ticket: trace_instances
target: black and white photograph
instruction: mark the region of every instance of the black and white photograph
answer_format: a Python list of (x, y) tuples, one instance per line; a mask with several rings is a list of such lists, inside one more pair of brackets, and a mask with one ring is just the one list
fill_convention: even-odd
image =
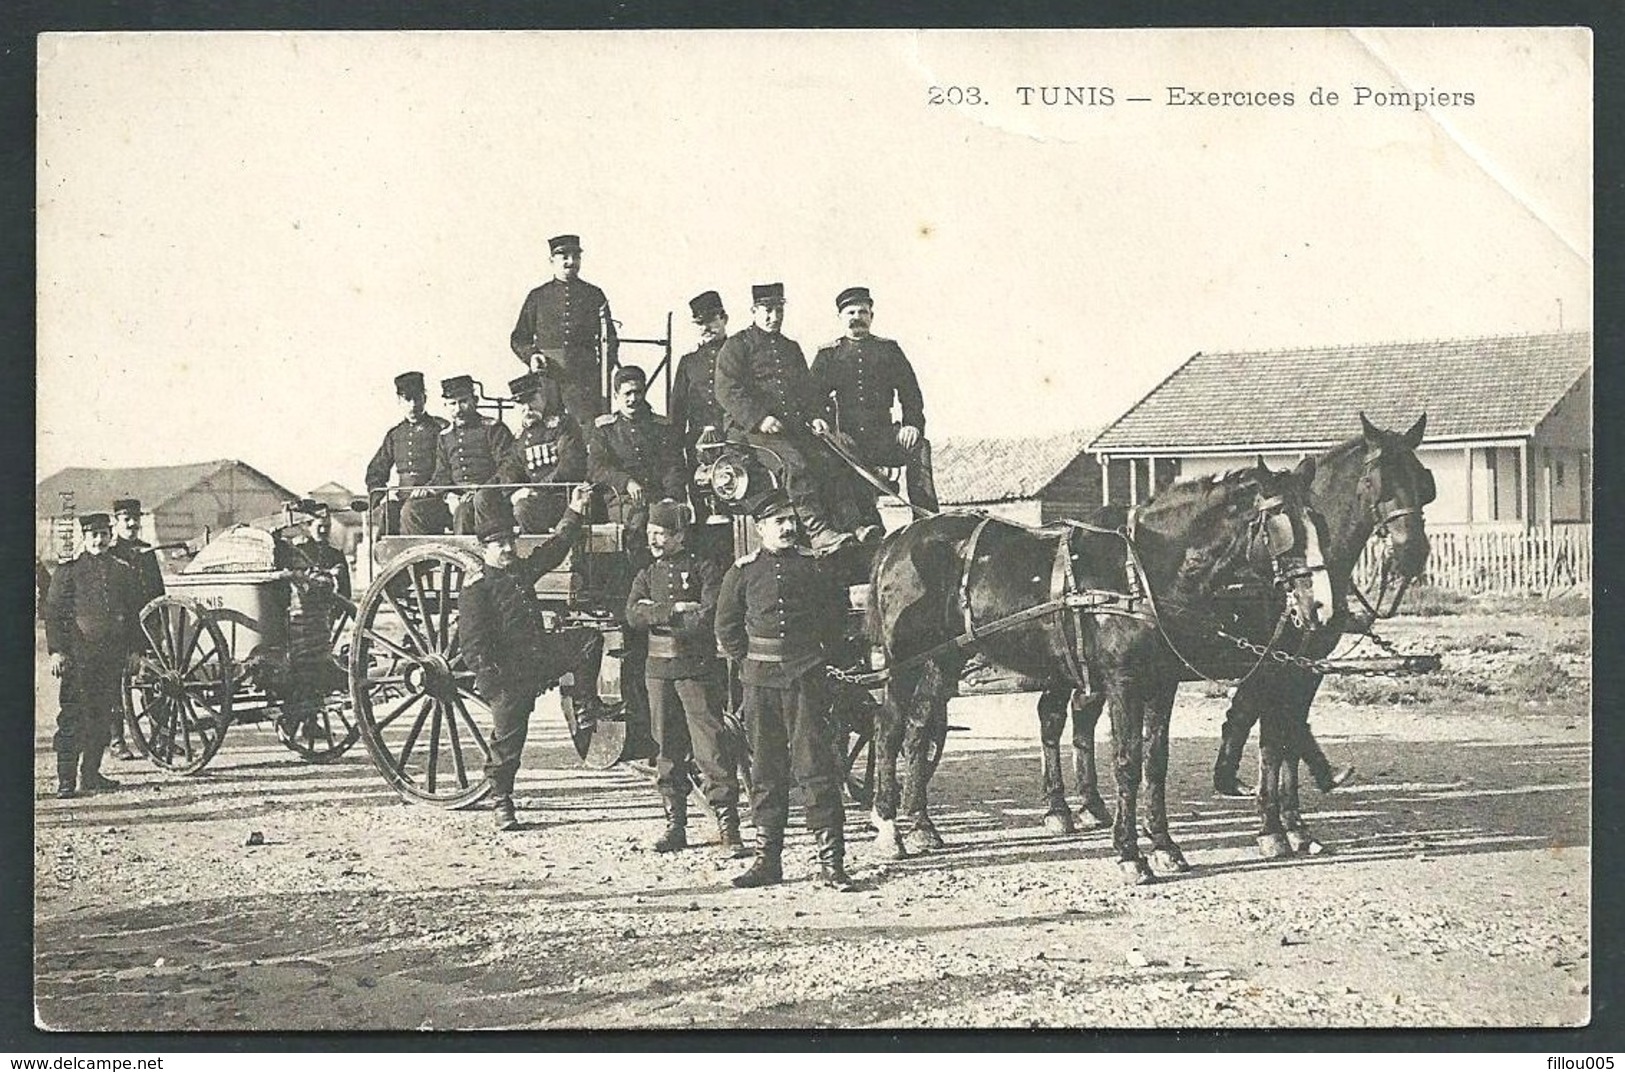
[(1579, 1028), (1592, 1022), (1593, 34), (1584, 27), (1237, 29), (43, 32), (37, 47), (32, 1021), (43, 1032), (1091, 1029)]

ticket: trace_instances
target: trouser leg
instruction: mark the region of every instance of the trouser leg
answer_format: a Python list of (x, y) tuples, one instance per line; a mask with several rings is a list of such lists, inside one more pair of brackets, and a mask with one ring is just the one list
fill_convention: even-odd
[(812, 830), (839, 829), (844, 825), (844, 806), (842, 798), (843, 765), (835, 747), (831, 724), (831, 689), (821, 667), (799, 677), (785, 693), (784, 716), (786, 720), (789, 757), (793, 775), (804, 796), (807, 827)]
[(759, 839), (781, 843), (787, 822), (791, 766), (785, 714), (787, 690), (747, 684), (743, 688), (744, 717), (751, 750), (751, 804)]
[(500, 691), (487, 699), (492, 715), (492, 731), (489, 743), (491, 754), (485, 766), (485, 774), (492, 783), (497, 798), (511, 797), (528, 731), (528, 722), (538, 694), (531, 690), (504, 685)]
[[(83, 788), (96, 788), (100, 777), (100, 765), (111, 736), (113, 710), (118, 701), (123, 660), (115, 653), (102, 653), (89, 661), (82, 683), (84, 725), (79, 749), (80, 783)], [(116, 783), (108, 783), (110, 789)]]
[(438, 494), (424, 498), (403, 500), (399, 506), (398, 532), (407, 535), (438, 535), (447, 532), (451, 524), (450, 512), (443, 497)]
[(596, 707), (598, 703), (598, 681), (604, 644), (603, 635), (596, 630), (584, 627), (574, 627), (547, 634), (542, 638), (544, 654), (544, 676), (549, 687), (566, 673), (570, 674), (572, 681), (561, 689), (577, 706)]
[(688, 721), (681, 695), (682, 686), (693, 683), (661, 678), (645, 677), (651, 718), (651, 732), (658, 749), (656, 760), (656, 786), (664, 800), (679, 796), (685, 801), (691, 787), (689, 771), (692, 749)]
[(515, 518), (523, 534), (542, 534), (550, 532), (562, 517), (565, 509), (565, 501), (560, 493), (546, 488), (522, 499), (514, 506)]
[(721, 704), (722, 684), (709, 680), (685, 679), (674, 683), (684, 710), (693, 759), (700, 772), (702, 789), (708, 803), (720, 814), (724, 808), (737, 810), (739, 791), (737, 775), (737, 759), (723, 730)]
[(794, 504), (809, 536), (833, 528), (819, 472), (810, 454), (810, 448), (806, 447), (794, 437), (750, 432), (745, 437), (750, 444), (769, 449), (777, 455), (781, 464), (779, 471), (784, 490)]
[(911, 504), (925, 510), (936, 512), (940, 509), (934, 478), (931, 447), (929, 442), (923, 438), (917, 444), (914, 458), (907, 466), (906, 475), (908, 495)]

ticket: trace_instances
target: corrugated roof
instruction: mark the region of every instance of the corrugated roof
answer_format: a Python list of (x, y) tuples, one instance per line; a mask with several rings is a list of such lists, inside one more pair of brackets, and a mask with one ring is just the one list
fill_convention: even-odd
[(138, 498), (147, 513), (155, 512), (170, 500), (229, 467), (241, 467), (263, 480), (290, 499), (298, 497), (256, 469), (237, 460), (224, 459), (184, 465), (134, 468), (98, 468), (76, 467), (62, 470), (41, 481), (36, 487), (36, 517), (46, 518), (62, 513), (61, 491), (72, 491), (75, 512), (107, 511), (115, 498)]
[(1352, 433), (1361, 410), (1378, 426), (1404, 428), (1426, 411), (1428, 440), (1529, 434), (1592, 364), (1591, 332), (1541, 334), (1195, 355), (1089, 444), (1093, 451), (1194, 448), (1215, 445), (1281, 443), (1326, 445)]
[(945, 504), (989, 503), (1034, 498), (1040, 495), (1084, 450), (1096, 431), (1082, 429), (1047, 437), (951, 439), (933, 443), (933, 468), (939, 500)]

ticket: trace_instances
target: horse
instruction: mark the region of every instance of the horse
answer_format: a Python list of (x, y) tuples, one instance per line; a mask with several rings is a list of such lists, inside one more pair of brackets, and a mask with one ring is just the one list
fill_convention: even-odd
[[(1306, 505), (1315, 463), (1308, 459), (1292, 472), (1274, 472), (1259, 465), (1215, 479), (1175, 484), (1136, 509), (1106, 508), (1086, 520), (1039, 531), (983, 515), (951, 513), (921, 519), (887, 536), (871, 566), (866, 631), (888, 666), (884, 703), (877, 714), (874, 810), (878, 853), (890, 859), (943, 846), (927, 810), (926, 741), (946, 724), (946, 705), (972, 647), (992, 662), (1046, 684), (1046, 692), (1064, 697), (1076, 688), (1098, 693), (1110, 708), (1118, 789), (1112, 841), (1124, 879), (1138, 885), (1157, 877), (1138, 847), (1136, 813), (1142, 768), (1147, 781), (1146, 826), (1160, 870), (1185, 872), (1190, 866), (1168, 832), (1163, 794), (1172, 703), (1185, 664), (1225, 662), (1216, 626), (1271, 639), (1291, 620), (1310, 630), (1329, 612), (1332, 593), (1320, 560), (1318, 523)], [(901, 835), (896, 816), (905, 797), (911, 829)], [(896, 775), (899, 752), (906, 760), (902, 792)]]
[[(1402, 579), (1421, 576), (1429, 553), (1421, 509), (1436, 496), (1432, 476), (1414, 455), (1427, 426), (1425, 413), (1404, 434), (1378, 429), (1360, 414), (1361, 433), (1318, 456), (1309, 496), (1328, 528), (1324, 557), (1333, 594), (1331, 618), (1310, 637), (1291, 632), (1283, 637), (1282, 650), (1314, 659), (1325, 658), (1354, 623), (1347, 604), (1354, 568), (1373, 533), (1387, 536), (1391, 557), (1377, 603), (1383, 602), (1389, 564)], [(1258, 836), (1259, 853), (1267, 858), (1322, 851), (1302, 820), (1298, 794), (1297, 760), (1308, 759), (1324, 792), (1340, 784), (1308, 728), (1307, 712), (1323, 675), (1304, 666), (1271, 659), (1238, 684), (1225, 720), (1214, 772), (1214, 790), (1222, 795), (1245, 796), (1236, 781), (1242, 751), (1253, 724), (1263, 719), (1257, 801), (1263, 824)], [(1072, 715), (1075, 770), (1084, 815), (1097, 827), (1111, 821), (1097, 790), (1094, 737), (1101, 706), (1100, 696), (1045, 692), (1039, 704), (1045, 827), (1055, 833), (1073, 833), (1078, 826), (1067, 804), (1061, 773), (1060, 741), (1069, 709)], [(1367, 611), (1373, 619), (1384, 612), (1373, 606)]]

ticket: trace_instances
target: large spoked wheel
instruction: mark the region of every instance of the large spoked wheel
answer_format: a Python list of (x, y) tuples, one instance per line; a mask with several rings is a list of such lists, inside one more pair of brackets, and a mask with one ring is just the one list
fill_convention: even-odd
[[(872, 807), (876, 774), (876, 747), (874, 732), (879, 705), (866, 691), (854, 689), (837, 700), (837, 715), (843, 716), (846, 729), (846, 790), (853, 801), (863, 807)], [(926, 739), (926, 768), (928, 777), (934, 775), (944, 751), (948, 726), (944, 724), (933, 729), (932, 735)]]
[(449, 544), (418, 547), (391, 561), (358, 603), (350, 648), (349, 673), (354, 716), (365, 744), (384, 777), (403, 798), (450, 808), (468, 807), (486, 796), (492, 788), (484, 772), (494, 728), (490, 707), (473, 692), (474, 673), (464, 661), (459, 644), (459, 600), (465, 580), (481, 566), (473, 552)]
[(202, 605), (189, 598), (167, 594), (151, 601), (142, 611), (141, 624), (147, 647), (134, 671), (128, 675), (125, 691), (128, 736), (157, 767), (178, 774), (191, 774), (201, 770), (218, 751), (230, 721), (233, 684), (231, 658), (222, 630)]
[[(280, 716), (274, 721), (279, 742), (307, 761), (317, 765), (332, 762), (347, 752), (360, 738), (360, 727), (352, 712), (349, 695), (344, 692), (330, 692), (323, 699), (320, 707), (301, 719)], [(335, 666), (342, 673), (347, 672), (355, 610), (355, 605), (346, 600), (337, 600), (329, 631), (329, 646)]]

